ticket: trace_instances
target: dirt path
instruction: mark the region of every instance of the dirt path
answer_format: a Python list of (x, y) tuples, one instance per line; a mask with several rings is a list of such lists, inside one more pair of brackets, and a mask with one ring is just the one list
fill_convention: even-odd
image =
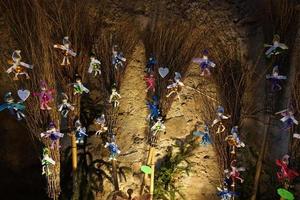
[[(183, 81), (185, 85), (182, 91), (181, 96), (182, 102), (180, 102), (176, 99), (173, 103), (170, 110), (167, 115), (166, 123), (167, 131), (166, 135), (162, 135), (161, 139), (162, 143), (171, 142), (170, 137), (176, 137), (183, 138), (191, 132), (193, 131), (196, 123), (204, 121), (201, 111), (203, 109), (203, 105), (201, 105), (201, 95), (194, 90), (190, 89), (190, 87), (201, 86), (200, 91), (206, 87), (211, 88), (208, 83), (208, 79), (199, 76), (199, 67), (194, 64), (190, 64), (187, 75)], [(190, 159), (195, 165), (192, 169), (190, 176), (184, 175), (180, 181), (179, 187), (181, 186), (180, 190), (184, 193), (187, 199), (192, 200), (209, 200), (218, 199), (216, 193), (216, 188), (219, 184), (219, 176), (220, 178), (217, 156), (212, 146), (199, 146), (194, 155)], [(213, 92), (207, 95), (214, 96)]]
[[(144, 132), (148, 125), (145, 119), (148, 114), (148, 111), (146, 105), (146, 87), (144, 79), (144, 69), (146, 61), (144, 46), (140, 41), (136, 47), (132, 56), (133, 59), (129, 61), (121, 84), (120, 93), (122, 97), (120, 100), (120, 104), (118, 120), (116, 125), (117, 129), (117, 142), (123, 155), (119, 157), (120, 164), (131, 167), (137, 171), (139, 170), (138, 166), (143, 162), (146, 157), (147, 149)], [(138, 194), (138, 189), (140, 186), (140, 176), (135, 176), (133, 177), (126, 177), (128, 178), (127, 182), (120, 182), (120, 189), (123, 191), (127, 191), (128, 187), (134, 190), (134, 194)]]

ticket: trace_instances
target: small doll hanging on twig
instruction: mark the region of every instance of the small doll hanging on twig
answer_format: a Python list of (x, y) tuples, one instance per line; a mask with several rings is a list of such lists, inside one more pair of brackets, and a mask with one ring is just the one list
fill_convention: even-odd
[(227, 170), (229, 169), (224, 170), (225, 173), (229, 173), (229, 174), (232, 179), (232, 185), (230, 186), (234, 187), (235, 185), (235, 181), (236, 179), (240, 180), (241, 183), (245, 182), (244, 181), (244, 179), (240, 177), (240, 173), (241, 171), (245, 171), (245, 168), (243, 167), (236, 167), (237, 161), (238, 160), (233, 160), (232, 162), (231, 160), (230, 168), (231, 166), (231, 171)]
[(68, 102), (69, 99), (67, 95), (68, 94), (62, 93), (62, 103), (58, 106), (58, 110), (64, 118), (67, 118), (67, 116), (69, 112), (74, 110), (75, 108), (72, 104)]
[(150, 56), (146, 65), (146, 70), (145, 71), (149, 74), (153, 72), (154, 72), (154, 67), (157, 63), (157, 62), (154, 56), (151, 56), (151, 58)]
[(86, 133), (86, 128), (82, 126), (82, 125), (80, 121), (81, 120), (76, 120), (75, 125), (76, 142), (78, 144), (84, 144), (84, 141), (85, 137), (89, 136)]
[(124, 57), (122, 52), (118, 52), (117, 50), (118, 46), (116, 45), (115, 44), (112, 48), (112, 64), (116, 70), (117, 69), (118, 69), (119, 66), (122, 67), (124, 66), (124, 62), (126, 62), (126, 58)]
[(40, 93), (35, 92), (34, 94), (33, 92), (33, 96), (38, 96), (40, 101), (40, 109), (43, 110), (50, 110), (52, 109), (49, 105), (53, 99), (52, 94), (53, 96), (54, 90), (55, 89), (48, 89), (48, 87), (45, 81), (41, 81), (40, 85), (41, 91)]
[(122, 152), (119, 149), (117, 144), (113, 141), (111, 142), (106, 142), (105, 146), (104, 147), (109, 149), (110, 154), (109, 159), (109, 161), (114, 160), (116, 160), (116, 157)]
[(294, 170), (293, 170), (288, 167), (289, 163), (289, 155), (284, 155), (282, 159), (280, 160), (276, 160), (276, 165), (280, 167), (280, 172), (277, 172), (277, 179), (278, 177), (279, 181), (288, 180), (289, 182), (291, 181), (298, 176), (299, 176), (299, 173)]
[(238, 126), (234, 126), (231, 130), (231, 135), (228, 135), (225, 139), (231, 147), (232, 149), (231, 153), (234, 154), (235, 154), (235, 150), (236, 148), (245, 147), (245, 144), (244, 143), (240, 141), (240, 139), (238, 135)]
[(55, 48), (61, 49), (63, 53), (64, 57), (63, 56), (63, 60), (61, 64), (63, 66), (70, 65), (69, 57), (71, 56), (75, 57), (77, 55), (76, 52), (75, 52), (70, 48), (71, 44), (70, 40), (69, 42), (69, 37), (67, 36), (66, 35), (63, 39), (63, 45), (59, 44), (55, 44), (54, 47)]
[(159, 117), (160, 113), (160, 111), (158, 107), (158, 106), (159, 105), (154, 102), (149, 102), (148, 101), (147, 106), (150, 111), (150, 113), (147, 118), (149, 121), (149, 119), (151, 120), (155, 120)]
[(224, 107), (220, 106), (219, 105), (217, 109), (216, 113), (217, 111), (217, 116), (215, 120), (213, 121), (212, 126), (212, 127), (216, 125), (218, 123), (225, 119), (225, 120), (230, 118), (230, 116), (227, 116), (223, 113), (225, 112)]
[[(25, 107), (25, 106), (23, 102), (29, 97), (30, 93), (28, 90), (20, 90), (18, 91), (18, 95), (21, 100), (16, 103), (14, 97), (13, 99), (12, 94), (13, 93), (9, 92), (4, 95), (4, 103), (2, 104), (0, 104), (0, 111), (2, 111), (6, 109), (8, 109), (11, 114), (16, 116), (18, 121), (19, 121), (25, 118), (25, 113), (24, 115)], [(21, 96), (20, 92), (19, 91), (27, 91), (27, 92), (26, 96)]]
[(171, 90), (170, 91), (166, 96), (167, 98), (171, 96), (174, 92), (176, 94), (178, 99), (180, 100), (179, 90), (184, 86), (183, 82), (181, 82), (181, 74), (179, 72), (175, 72), (174, 82), (171, 84), (167, 86), (167, 89)]
[(269, 79), (272, 83), (272, 91), (278, 91), (282, 89), (281, 84), (280, 86), (280, 81), (282, 80), (286, 80), (287, 78), (287, 76), (285, 76), (279, 75), (279, 71), (278, 66), (274, 66), (273, 69), (272, 74), (270, 74), (266, 75), (266, 79)]
[(287, 108), (287, 109), (280, 111), (274, 114), (277, 114), (275, 115), (281, 114), (279, 115), (284, 116), (279, 120), (281, 121), (285, 124), (284, 125), (282, 129), (285, 130), (286, 130), (292, 127), (294, 123), (295, 124), (298, 125), (298, 121), (296, 120), (294, 116), (294, 112), (292, 108)]
[(221, 196), (221, 200), (231, 200), (233, 196), (237, 196), (237, 193), (231, 191), (226, 187), (228, 186), (223, 186), (223, 188), (217, 187), (218, 192), (217, 194), (220, 198)]
[(199, 145), (203, 145), (205, 146), (209, 144), (212, 144), (211, 138), (210, 137), (209, 128), (206, 124), (204, 127), (204, 131), (203, 132), (199, 130), (194, 131), (193, 134), (193, 135), (197, 137), (201, 137), (201, 142), (200, 140)]
[(166, 128), (164, 124), (163, 125), (162, 117), (158, 117), (157, 120), (157, 121), (151, 128), (152, 136), (154, 136), (154, 138), (157, 134), (157, 133), (161, 132), (165, 132)]
[(51, 165), (55, 165), (55, 161), (50, 157), (50, 151), (47, 147), (43, 148), (43, 152), (42, 165), (42, 175), (44, 175), (44, 173), (47, 177), (48, 176), (52, 174), (50, 168)]
[(21, 56), (21, 50), (15, 50), (12, 55), (12, 63), (8, 63), (13, 65), (6, 71), (9, 75), (12, 71), (15, 75), (13, 79), (14, 80), (19, 80), (18, 76), (21, 75), (25, 75), (26, 77), (26, 79), (28, 79), (30, 78), (26, 70), (27, 69), (33, 69), (33, 65), (30, 65), (26, 63), (22, 62), (21, 61), (22, 57)]
[(201, 58), (195, 58), (191, 61), (198, 64), (199, 64), (201, 70), (201, 74), (199, 75), (203, 76), (207, 74), (209, 77), (211, 73), (210, 70), (210, 68), (213, 68), (217, 65), (208, 59), (208, 52), (209, 51), (205, 50), (203, 52), (203, 57)]
[(84, 93), (89, 93), (89, 89), (85, 87), (82, 83), (82, 80), (81, 75), (80, 77), (77, 73), (75, 76), (75, 83), (70, 84), (73, 85), (74, 90), (73, 94), (75, 95), (78, 94), (82, 95)]
[(109, 129), (108, 128), (106, 125), (106, 121), (105, 116), (103, 113), (101, 116), (96, 118), (94, 121), (94, 123), (97, 127), (96, 135), (98, 136), (102, 134), (101, 133), (105, 132)]
[(116, 87), (114, 85), (112, 88), (112, 92), (109, 99), (109, 103), (113, 103), (112, 104), (114, 108), (119, 106), (119, 101), (118, 101), (121, 97), (121, 96), (117, 91)]
[(265, 56), (266, 54), (267, 58), (269, 58), (273, 55), (277, 55), (281, 53), (284, 50), (288, 49), (287, 45), (283, 44), (285, 43), (280, 43), (280, 36), (276, 34), (275, 36), (274, 34), (273, 40), (273, 44), (271, 45), (265, 44), (264, 47), (271, 47), (265, 52)]
[(96, 77), (97, 75), (101, 75), (101, 63), (95, 56), (91, 56), (90, 58), (90, 62), (88, 70), (88, 74), (89, 72), (90, 74), (94, 72), (94, 76)]
[(41, 138), (49, 138), (51, 141), (51, 149), (54, 149), (55, 144), (57, 148), (60, 148), (59, 141), (59, 139), (63, 137), (64, 135), (64, 134), (59, 132), (59, 130), (58, 130), (53, 122), (50, 122), (49, 127), (47, 131), (40, 134)]
[(153, 74), (148, 75), (150, 76), (145, 76), (145, 79), (147, 87), (146, 92), (149, 92), (147, 91), (152, 90), (153, 94), (155, 91), (155, 79)]

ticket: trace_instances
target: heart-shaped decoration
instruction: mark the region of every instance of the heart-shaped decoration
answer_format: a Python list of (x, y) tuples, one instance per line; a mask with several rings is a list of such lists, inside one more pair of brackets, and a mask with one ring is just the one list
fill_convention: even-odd
[(30, 91), (28, 90), (24, 90), (20, 89), (20, 91), (19, 89), (17, 93), (19, 97), (22, 101), (26, 101), (27, 99), (30, 95)]
[(169, 69), (166, 67), (160, 67), (158, 71), (159, 71), (160, 76), (163, 78), (167, 76), (169, 72)]

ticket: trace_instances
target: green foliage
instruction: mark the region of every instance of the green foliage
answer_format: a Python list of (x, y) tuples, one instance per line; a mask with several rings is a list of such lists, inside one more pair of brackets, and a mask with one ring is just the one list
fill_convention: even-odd
[(188, 175), (192, 168), (192, 163), (188, 161), (188, 158), (193, 155), (193, 152), (198, 146), (190, 136), (186, 137), (188, 138), (182, 139), (175, 138), (176, 142), (175, 146), (170, 146), (168, 149), (167, 154), (164, 158), (159, 169), (155, 175), (155, 188), (154, 195), (155, 199), (168, 200), (175, 200), (178, 195), (182, 199), (186, 199), (184, 195), (180, 192), (179, 188), (176, 184), (176, 180), (177, 180), (179, 176), (185, 173)]

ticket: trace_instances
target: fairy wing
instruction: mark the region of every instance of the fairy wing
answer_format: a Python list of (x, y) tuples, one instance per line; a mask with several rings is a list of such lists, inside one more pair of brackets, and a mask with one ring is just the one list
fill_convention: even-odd
[[(277, 115), (278, 114), (282, 114), (286, 112), (287, 110), (288, 109), (284, 109), (284, 110), (276, 112), (275, 114)], [(284, 116), (285, 116), (285, 115), (284, 114)]]
[(49, 163), (52, 163), (50, 164), (55, 165), (55, 161), (51, 158), (49, 156), (45, 156), (44, 159), (45, 160)]
[(167, 89), (170, 89), (176, 87), (177, 83), (174, 83), (169, 85), (168, 84)]
[(208, 65), (213, 68), (217, 65), (211, 61), (208, 61)]
[(204, 59), (202, 58), (196, 58), (192, 59), (192, 62), (199, 64), (203, 63), (204, 61)]
[(9, 106), (9, 104), (5, 103), (4, 103), (0, 105), (0, 111), (2, 111), (8, 108)]
[(281, 80), (286, 80), (287, 78), (287, 76), (279, 75), (275, 78)]
[(194, 131), (193, 134), (195, 136), (202, 136), (206, 133), (199, 131)]
[(126, 58), (125, 58), (122, 56), (118, 56), (118, 59), (124, 62), (126, 62)]
[(70, 49), (69, 50), (68, 48), (67, 53), (74, 57), (78, 54), (77, 53)]
[(12, 72), (14, 69), (15, 68), (14, 65), (12, 66), (8, 69), (6, 71), (8, 74)]
[(33, 69), (33, 65), (30, 65), (24, 62), (20, 62), (20, 65), (29, 69)]
[(283, 43), (278, 43), (278, 45), (280, 48), (286, 50), (284, 49), (288, 49), (288, 46)]
[(81, 87), (83, 87), (83, 91), (86, 91), (84, 92), (89, 93), (89, 89), (84, 86)]
[(54, 48), (62, 49), (60, 50), (66, 50), (66, 47), (64, 45), (56, 44), (55, 43)]
[(53, 133), (55, 134), (55, 135), (61, 138), (65, 135), (64, 134), (57, 131)]
[(243, 171), (247, 170), (243, 167), (240, 167), (236, 169), (239, 171)]
[(298, 125), (298, 121), (296, 120), (294, 116), (290, 116), (290, 117), (293, 121), (294, 124)]
[(274, 77), (270, 74), (267, 74), (266, 77), (266, 79), (270, 79)]
[(277, 48), (275, 46), (271, 46), (265, 53), (265, 55), (269, 55)]
[(19, 110), (25, 110), (25, 105), (21, 102), (17, 102), (19, 103), (15, 103), (13, 106)]

